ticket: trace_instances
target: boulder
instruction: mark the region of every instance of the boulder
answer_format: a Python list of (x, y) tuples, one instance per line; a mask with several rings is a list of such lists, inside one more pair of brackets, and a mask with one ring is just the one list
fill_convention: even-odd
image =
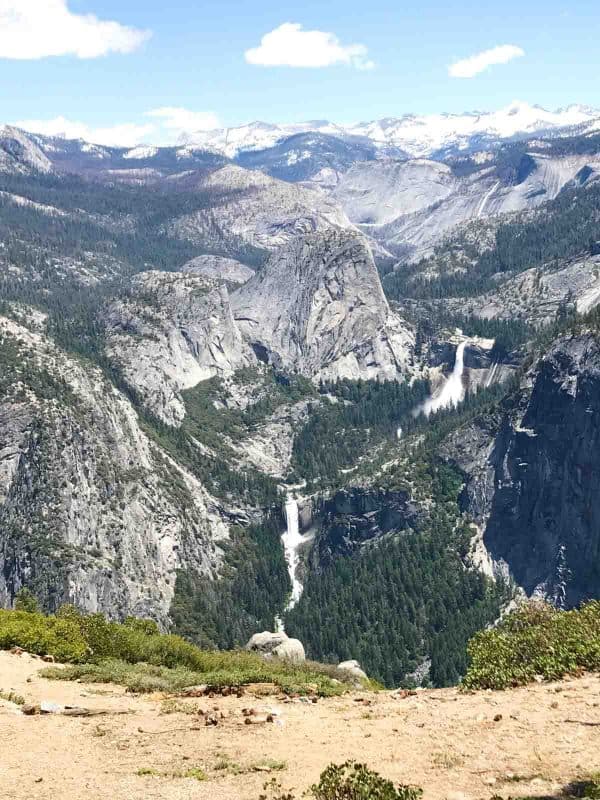
[(354, 660), (349, 660), (339, 664), (337, 669), (344, 672), (351, 677), (355, 678), (358, 682), (368, 678), (367, 674), (362, 669), (358, 661)]
[(276, 657), (290, 661), (299, 662), (304, 661), (306, 657), (303, 645), (298, 639), (288, 638), (277, 647), (274, 649), (273, 653)]
[(253, 634), (246, 646), (246, 650), (248, 650), (265, 654), (271, 655), (274, 649), (288, 639), (287, 635), (282, 632), (273, 632), (263, 631), (265, 632)]
[(266, 658), (275, 657), (292, 661), (305, 661), (305, 652), (302, 644), (299, 640), (290, 638), (283, 632), (266, 632), (254, 634), (246, 645), (247, 650), (260, 653)]

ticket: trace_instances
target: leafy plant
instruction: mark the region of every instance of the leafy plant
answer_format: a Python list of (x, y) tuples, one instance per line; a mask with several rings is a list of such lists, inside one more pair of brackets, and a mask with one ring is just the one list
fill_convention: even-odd
[(320, 777), (319, 783), (311, 787), (311, 792), (315, 800), (418, 800), (422, 793), (421, 789), (413, 786), (403, 785), (396, 786), (390, 781), (370, 769), (365, 765), (350, 760), (341, 765), (332, 764), (326, 768)]
[[(422, 790), (418, 787), (406, 785), (395, 786), (393, 782), (383, 777), (363, 764), (350, 760), (340, 765), (331, 764), (322, 772), (318, 783), (311, 786), (305, 796), (314, 798), (314, 800), (418, 800), (422, 794)], [(276, 780), (272, 780), (265, 785), (265, 793), (259, 796), (259, 800), (295, 800), (295, 796), (291, 793), (282, 792), (281, 785)]]
[(496, 628), (477, 633), (467, 646), (470, 664), (462, 686), (468, 689), (499, 689), (531, 683), (538, 675), (547, 680), (557, 680), (568, 674), (576, 674), (583, 670), (600, 670), (600, 601), (591, 601), (578, 609), (567, 611), (560, 611), (544, 602), (528, 602), (506, 617)]

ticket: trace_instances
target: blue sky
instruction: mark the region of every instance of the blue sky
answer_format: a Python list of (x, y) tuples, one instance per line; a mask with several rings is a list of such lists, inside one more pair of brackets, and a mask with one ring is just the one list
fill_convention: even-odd
[[(500, 4), (433, 0), (418, 3), (384, 1), (316, 0), (242, 3), (236, 0), (43, 0), (0, 0), (0, 78), (3, 89), (2, 121), (49, 120), (63, 116), (75, 131), (126, 126), (115, 138), (153, 133), (165, 141), (175, 136), (188, 119), (163, 117), (149, 117), (146, 112), (167, 107), (196, 113), (188, 121), (199, 126), (234, 125), (255, 120), (286, 122), (325, 118), (341, 123), (407, 114), (499, 109), (516, 99), (552, 108), (577, 102), (600, 106), (599, 66), (600, 4), (587, 0), (504, 0)], [(453, 77), (448, 70), (453, 63), (501, 46), (512, 46), (515, 57), (470, 77)], [(332, 59), (334, 63), (318, 66), (283, 66), (271, 63), (283, 57), (295, 61)], [(320, 38), (302, 39), (297, 32), (321, 32)], [(260, 47), (263, 37), (273, 31), (277, 34)], [(295, 22), (295, 31), (279, 26)]]

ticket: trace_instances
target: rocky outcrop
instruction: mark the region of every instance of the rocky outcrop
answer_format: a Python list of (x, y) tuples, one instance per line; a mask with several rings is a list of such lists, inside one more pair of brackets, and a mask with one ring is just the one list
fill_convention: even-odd
[(181, 268), (182, 272), (198, 275), (213, 281), (219, 284), (224, 283), (231, 286), (237, 286), (245, 283), (255, 274), (254, 270), (236, 260), (219, 256), (211, 255), (201, 255), (185, 263)]
[(527, 594), (547, 597), (560, 605), (571, 606), (588, 597), (597, 597), (600, 590), (600, 572), (598, 557), (600, 550), (600, 504), (597, 499), (600, 474), (600, 346), (596, 333), (560, 338), (524, 377), (520, 389), (506, 400), (501, 410), (481, 417), (449, 438), (442, 454), (460, 468), (466, 479), (462, 500), (463, 508), (472, 515), (482, 531), (485, 550), (495, 569), (511, 577)]
[(193, 274), (155, 272), (142, 273), (134, 279), (129, 297), (114, 302), (106, 312), (107, 353), (111, 360), (119, 366), (128, 385), (134, 388), (147, 408), (160, 419), (170, 424), (179, 424), (185, 415), (185, 408), (180, 392), (214, 376), (225, 376), (254, 361), (253, 354), (243, 341), (232, 315), (227, 288), (204, 277)]
[[(3, 389), (0, 411), (0, 607), (10, 606), (20, 588), (28, 585), (50, 612), (66, 601), (89, 611), (101, 611), (119, 619), (129, 614), (154, 618), (166, 626), (178, 569), (192, 568), (202, 575), (213, 575), (223, 559), (219, 543), (229, 536), (228, 526), (219, 506), (197, 479), (179, 466), (143, 432), (132, 404), (106, 380), (100, 371), (58, 349), (49, 339), (5, 318), (0, 318), (0, 341), (3, 369)], [(28, 363), (25, 374), (19, 365)]]
[(411, 329), (391, 312), (383, 293), (373, 258), (363, 238), (350, 232), (330, 231), (299, 237), (273, 255), (263, 270), (231, 296), (236, 322), (260, 358), (282, 369), (298, 371), (314, 379), (396, 379), (406, 371), (413, 347), (413, 337)]

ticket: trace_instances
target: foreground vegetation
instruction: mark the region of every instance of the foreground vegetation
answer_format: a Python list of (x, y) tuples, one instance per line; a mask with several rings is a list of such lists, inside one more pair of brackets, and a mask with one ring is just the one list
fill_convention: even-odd
[[(395, 785), (365, 765), (350, 760), (340, 765), (331, 764), (322, 772), (318, 783), (313, 785), (303, 796), (317, 800), (418, 800), (423, 793), (421, 788), (407, 785)], [(280, 784), (276, 780), (272, 780), (265, 787), (265, 794), (260, 795), (259, 800), (295, 800), (295, 795), (291, 793), (282, 793)]]
[(334, 668), (311, 663), (295, 664), (278, 659), (266, 660), (256, 654), (240, 651), (215, 651), (203, 650), (177, 636), (160, 634), (155, 623), (149, 620), (129, 618), (122, 624), (108, 621), (102, 614), (83, 615), (72, 606), (63, 606), (55, 616), (47, 616), (35, 610), (24, 610), (20, 608), (14, 611), (0, 610), (0, 649), (19, 647), (34, 654), (52, 656), (59, 661), (74, 665), (63, 669), (49, 669), (50, 677), (71, 680), (80, 678), (90, 681), (119, 683), (135, 691), (175, 691), (189, 685), (204, 684), (211, 686), (240, 686), (252, 683), (273, 683), (283, 692), (315, 693), (326, 695), (340, 694), (347, 688), (342, 681), (344, 676)]
[[(419, 787), (401, 784), (397, 786), (365, 765), (350, 760), (341, 765), (331, 764), (322, 772), (318, 783), (311, 786), (302, 796), (316, 800), (419, 800), (424, 791)], [(600, 773), (594, 773), (584, 778), (573, 781), (556, 794), (556, 800), (576, 798), (583, 798), (587, 800), (600, 800)], [(284, 792), (279, 781), (273, 779), (264, 786), (264, 793), (259, 796), (259, 800), (296, 800), (296, 795), (291, 792)], [(517, 798), (509, 800), (534, 800), (534, 798)], [(493, 800), (504, 800), (501, 796), (495, 795)], [(554, 800), (550, 796), (543, 800)]]
[(462, 685), (468, 689), (503, 689), (527, 684), (539, 677), (548, 680), (557, 680), (565, 676), (578, 674), (586, 670), (600, 671), (600, 601), (591, 601), (577, 610), (561, 611), (548, 604), (540, 602), (529, 602), (510, 614), (495, 628), (477, 633), (468, 646), (470, 665)]

